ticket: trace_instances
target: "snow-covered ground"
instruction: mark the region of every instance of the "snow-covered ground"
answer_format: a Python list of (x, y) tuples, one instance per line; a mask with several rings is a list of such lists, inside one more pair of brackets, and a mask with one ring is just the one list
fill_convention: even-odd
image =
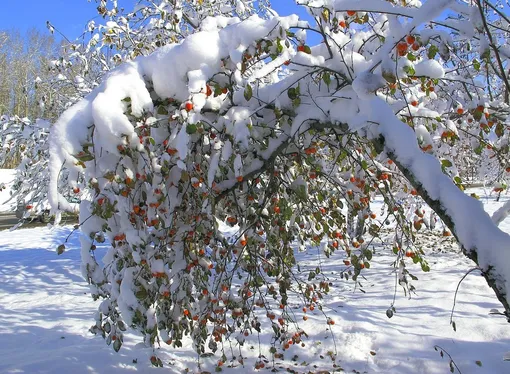
[[(15, 202), (11, 201), (7, 202), (10, 198), (9, 187), (13, 181), (15, 177), (16, 169), (0, 169), (0, 214), (1, 213), (14, 211), (15, 207)], [(1, 188), (2, 184), (6, 188)]]
[[(502, 309), (479, 273), (473, 271), (460, 285), (454, 317), (458, 329), (455, 333), (449, 323), (455, 289), (462, 276), (473, 267), (472, 263), (457, 253), (451, 239), (431, 236), (424, 247), (432, 271), (424, 273), (416, 267), (411, 267), (411, 272), (420, 279), (413, 282), (417, 290), (410, 300), (405, 297), (400, 287), (396, 288), (396, 314), (389, 320), (385, 312), (394, 300), (395, 276), (391, 263), (394, 257), (380, 249), (362, 283), (365, 293), (353, 288), (353, 282), (339, 279), (339, 270), (344, 268), (342, 254), (334, 255), (325, 265), (333, 287), (322, 310), (335, 320), (335, 326), (328, 326), (323, 314), (317, 310), (308, 313), (308, 321), (302, 321), (303, 312), (295, 308), (295, 317), (309, 336), (304, 347), (293, 346), (285, 352), (285, 361), (275, 360), (275, 368), (284, 372), (288, 367), (298, 374), (343, 368), (347, 372), (396, 374), (449, 373), (449, 357), (433, 349), (437, 345), (450, 355), (462, 373), (493, 374), (510, 373), (510, 362), (502, 359), (510, 349), (510, 326), (502, 316), (488, 315), (491, 308)], [(156, 372), (148, 360), (153, 351), (140, 345), (141, 338), (133, 334), (126, 334), (122, 349), (117, 353), (105, 345), (103, 339), (87, 332), (93, 321), (95, 305), (88, 294), (88, 287), (81, 277), (77, 235), (73, 236), (64, 255), (57, 256), (54, 249), (72, 232), (72, 227), (62, 227), (51, 231), (47, 228), (26, 229), (0, 233), (0, 373), (107, 373)], [(164, 373), (198, 372), (197, 357), (189, 344), (174, 351), (164, 344), (157, 353), (165, 365)], [(236, 369), (222, 368), (226, 373), (241, 369), (243, 373), (255, 372), (254, 365), (258, 355), (258, 341), (249, 339), (243, 350), (245, 367), (235, 363)], [(298, 256), (302, 269), (313, 262), (317, 255), (317, 250), (310, 250)], [(200, 370), (212, 372), (219, 357), (200, 358)], [(262, 334), (261, 349), (265, 357), (270, 358), (268, 334)], [(488, 212), (494, 211), (499, 204), (490, 197), (484, 199)], [(506, 231), (510, 231), (510, 219), (501, 224)], [(269, 371), (273, 364), (270, 359), (263, 372)], [(106, 248), (97, 248), (98, 255)]]

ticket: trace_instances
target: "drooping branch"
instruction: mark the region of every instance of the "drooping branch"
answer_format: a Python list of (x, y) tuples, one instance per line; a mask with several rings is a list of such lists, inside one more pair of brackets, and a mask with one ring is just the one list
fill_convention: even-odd
[[(464, 255), (479, 265), (478, 254), (478, 248), (473, 248), (467, 249), (462, 243), (459, 238), (454, 221), (450, 215), (446, 210), (440, 200), (434, 199), (430, 196), (429, 192), (426, 190), (412, 171), (401, 163), (396, 155), (386, 147), (386, 141), (383, 135), (373, 141), (376, 151), (381, 152), (385, 151), (388, 156), (411, 184), (421, 197), (427, 204), (441, 219), (450, 230), (458, 242)], [(497, 275), (494, 274), (494, 268), (490, 265), (487, 269), (482, 269), (482, 274), (488, 284), (493, 290), (496, 296), (505, 309), (504, 313), (510, 323), (510, 305), (507, 299), (506, 292), (499, 287), (497, 281)]]

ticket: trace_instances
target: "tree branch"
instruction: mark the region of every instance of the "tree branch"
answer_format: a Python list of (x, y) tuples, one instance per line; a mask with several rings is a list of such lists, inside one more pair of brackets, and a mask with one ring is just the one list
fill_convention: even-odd
[[(454, 222), (439, 200), (432, 199), (427, 191), (418, 180), (410, 169), (406, 167), (399, 161), (394, 153), (386, 148), (385, 138), (382, 136), (372, 142), (379, 153), (384, 151), (411, 184), (417, 192), (429, 206), (441, 219), (450, 230), (455, 237), (461, 247), (463, 254), (474, 262), (479, 265), (477, 248), (472, 248), (468, 250), (459, 240)], [(494, 274), (493, 267), (489, 265), (488, 269), (482, 269), (482, 274), (488, 284), (493, 290), (496, 296), (505, 309), (504, 313), (510, 323), (510, 305), (507, 300), (506, 295), (498, 286), (496, 280), (496, 275)]]

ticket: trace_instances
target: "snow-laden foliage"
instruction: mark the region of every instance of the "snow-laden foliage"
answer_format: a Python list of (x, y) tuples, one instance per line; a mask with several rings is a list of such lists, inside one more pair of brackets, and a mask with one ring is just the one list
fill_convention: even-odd
[[(50, 122), (39, 119), (33, 123), (26, 118), (2, 116), (0, 120), (0, 143), (2, 147), (0, 151), (0, 160), (9, 163), (17, 163), (17, 168), (14, 181), (10, 187), (10, 200), (23, 205), (31, 205), (35, 211), (39, 212), (49, 209), (48, 196), (49, 174), (48, 170), (49, 156), (49, 144)], [(72, 196), (66, 188), (68, 173), (64, 170), (57, 175), (62, 194), (70, 201)]]
[[(102, 298), (93, 332), (100, 332), (117, 351), (122, 343), (122, 333), (128, 326), (138, 329), (152, 347), (161, 341), (179, 347), (185, 334), (193, 338), (197, 352), (216, 351), (231, 336), (242, 344), (244, 335), (259, 330), (264, 322), (274, 327), (274, 344), (286, 345), (301, 339), (300, 329), (295, 333), (289, 298), (307, 308), (317, 308), (330, 286), (320, 267), (324, 256), (345, 256), (343, 274), (357, 282), (373, 260), (371, 240), (380, 240), (381, 229), (390, 219), (397, 223), (392, 243), (401, 286), (408, 287), (406, 261), (419, 263), (425, 272), (429, 267), (413, 237), (416, 230), (436, 225), (435, 215), (424, 217), (422, 203), (428, 203), (459, 241), (466, 255), (476, 261), (507, 311), (510, 276), (509, 236), (500, 232), (475, 198), (464, 194), (458, 167), (468, 161), (458, 153), (461, 148), (479, 155), (498, 155), (498, 176), (504, 179), (508, 146), (508, 84), (501, 54), (484, 47), (501, 41), (494, 26), (502, 17), (488, 17), (476, 6), (444, 0), (393, 2), (381, 1), (302, 1), (317, 23), (313, 26), (295, 16), (262, 18), (254, 14), (245, 19), (220, 15), (200, 19), (186, 38), (119, 66), (90, 94), (64, 113), (52, 128), (50, 200), (55, 208), (67, 209), (68, 201), (57, 193), (57, 177), (62, 164), (83, 177), (83, 182), (70, 178), (69, 186), (84, 193), (80, 211), (82, 268), (94, 298)], [(310, 243), (321, 246), (316, 270), (303, 279), (293, 256), (297, 245), (304, 250)], [(112, 244), (102, 263), (95, 256), (96, 243), (108, 239)], [(385, 197), (385, 209), (373, 213), (370, 202), (377, 192)], [(181, 2), (193, 10), (216, 3), (205, 1)], [(307, 32), (320, 36), (319, 44), (307, 44)], [(180, 19), (194, 19), (184, 6)]]
[[(201, 1), (195, 2), (141, 2), (130, 12), (118, 7), (116, 1), (107, 2), (100, 0), (96, 9), (103, 20), (90, 20), (82, 37), (72, 41), (65, 36), (58, 57), (42, 61), (40, 69), (44, 70), (44, 75), (39, 72), (36, 78), (26, 82), (26, 87), (22, 87), (23, 91), (37, 94), (38, 105), (31, 112), (37, 111), (44, 120), (53, 121), (67, 108), (85, 96), (97, 87), (105, 74), (119, 64), (140, 55), (146, 55), (164, 45), (178, 42), (191, 33), (204, 18), (210, 15), (235, 14), (244, 19), (253, 13), (264, 14), (267, 10), (267, 1), (260, 1), (256, 4), (244, 1), (231, 2), (230, 0), (216, 1), (212, 4)], [(47, 198), (49, 174), (47, 163), (49, 158), (48, 145), (43, 139), (38, 126), (28, 125), (20, 126), (21, 122), (13, 117), (11, 121), (3, 119), (0, 128), (0, 139), (4, 145), (0, 160), (4, 166), (17, 166), (22, 151), (24, 160), (19, 166), (21, 171), (17, 174), (13, 192), (18, 200), (23, 200), (35, 204), (42, 209)], [(47, 26), (51, 33), (61, 33), (48, 21)], [(23, 122), (37, 122), (41, 119), (25, 118)], [(38, 142), (29, 141), (23, 142), (23, 138), (30, 139), (39, 138)], [(31, 168), (32, 163), (41, 166), (37, 168)], [(37, 193), (31, 193), (34, 188), (29, 186), (36, 186)]]

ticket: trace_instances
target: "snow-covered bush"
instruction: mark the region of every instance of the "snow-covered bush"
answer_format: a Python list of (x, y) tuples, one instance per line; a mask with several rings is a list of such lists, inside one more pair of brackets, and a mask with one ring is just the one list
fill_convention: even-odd
[[(222, 350), (221, 364), (227, 358), (222, 344), (234, 336), (242, 345), (244, 335), (259, 331), (263, 325), (272, 327), (274, 347), (302, 340), (300, 330), (296, 332), (289, 299), (305, 308), (317, 308), (331, 287), (321, 269), (321, 258), (335, 255), (345, 257), (343, 275), (357, 282), (373, 261), (372, 240), (381, 240), (384, 222), (396, 221), (393, 246), (401, 283), (405, 284), (406, 260), (419, 263), (425, 272), (429, 266), (414, 242), (415, 232), (435, 221), (423, 214), (422, 204), (428, 204), (457, 238), (465, 254), (477, 263), (508, 313), (509, 237), (494, 225), (477, 200), (464, 194), (457, 167), (459, 144), (467, 145), (465, 153), (508, 152), (506, 73), (492, 65), (494, 56), (482, 53), (479, 63), (466, 60), (488, 32), (479, 23), (488, 21), (475, 6), (442, 0), (396, 2), (317, 1), (306, 6), (317, 22), (312, 26), (295, 16), (262, 18), (256, 15), (243, 19), (223, 15), (203, 18), (183, 41), (161, 47), (151, 54), (120, 65), (94, 91), (63, 114), (51, 130), (51, 198), (52, 206), (67, 209), (68, 201), (57, 193), (57, 177), (62, 164), (74, 172), (68, 186), (84, 193), (80, 214), (83, 271), (95, 299), (102, 298), (93, 332), (102, 334), (118, 351), (127, 326), (141, 331), (148, 346), (164, 342), (178, 348), (184, 336), (191, 336), (198, 352)], [(293, 251), (313, 244), (321, 247), (317, 269), (302, 278)], [(96, 258), (96, 243), (108, 239), (111, 245), (101, 264)], [(372, 212), (371, 201), (377, 192), (384, 196), (384, 210)], [(487, 70), (499, 95), (489, 94), (484, 83)], [(307, 45), (307, 32), (321, 37), (316, 46)], [(195, 17), (184, 8), (179, 9), (182, 23)], [(204, 6), (215, 3), (206, 0), (175, 3)], [(447, 11), (458, 18), (442, 19)]]

